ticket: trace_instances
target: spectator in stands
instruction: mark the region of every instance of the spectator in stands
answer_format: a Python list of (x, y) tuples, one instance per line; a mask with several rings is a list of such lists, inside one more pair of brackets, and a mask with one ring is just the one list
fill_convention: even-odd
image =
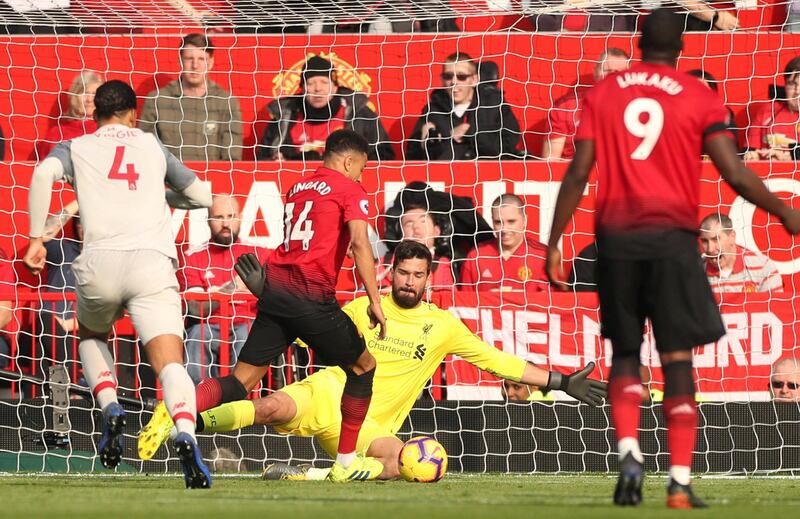
[(636, 32), (637, 12), (632, 8), (628, 9), (604, 11), (600, 8), (595, 7), (591, 12), (573, 8), (561, 14), (540, 14), (532, 16), (531, 21), (536, 31), (545, 32), (560, 32), (564, 31), (585, 32)]
[(522, 290), (547, 290), (548, 284), (545, 268), (546, 246), (528, 236), (527, 223), (523, 200), (515, 194), (506, 193), (495, 199), (492, 204), (492, 225), (496, 236), (495, 240), (487, 241), (470, 251), (463, 265), (459, 287), (462, 290), (497, 290), (501, 291)]
[(504, 401), (550, 401), (555, 400), (548, 390), (544, 390), (538, 386), (525, 384), (504, 379), (502, 383), (502, 392)]
[(770, 381), (770, 390), (774, 401), (779, 402), (800, 402), (800, 361), (795, 357), (784, 357), (773, 363)]
[(508, 105), (504, 102), (502, 93), (495, 85), (479, 83), (477, 66), (472, 57), (462, 51), (447, 56), (441, 74), (442, 88), (434, 90), (431, 94), (429, 104), (425, 106), (409, 140), (406, 158), (412, 160), (469, 160), (495, 158), (515, 158), (520, 156), (516, 149), (521, 136), (518, 122)]
[(91, 70), (85, 70), (74, 78), (67, 92), (67, 110), (65, 115), (53, 126), (47, 131), (45, 138), (37, 143), (37, 155), (39, 160), (43, 160), (57, 143), (94, 132), (97, 125), (93, 118), (94, 110), (94, 95), (96, 90), (104, 81), (101, 75)]
[(210, 231), (210, 241), (202, 246), (187, 252), (178, 276), (182, 290), (191, 293), (219, 293), (231, 295), (232, 316), (222, 316), (219, 312), (219, 302), (210, 300), (204, 301), (192, 300), (188, 302), (189, 317), (201, 321), (189, 326), (185, 343), (186, 350), (187, 370), (196, 384), (208, 377), (218, 375), (218, 357), (221, 344), (221, 328), (225, 323), (229, 328), (229, 342), (232, 346), (231, 365), (235, 364), (236, 357), (243, 346), (256, 312), (256, 301), (249, 297), (249, 293), (234, 270), (235, 261), (243, 253), (254, 253), (262, 263), (266, 260), (268, 249), (244, 243), (239, 238), (241, 220), (239, 204), (233, 196), (216, 194), (208, 211), (208, 223)]
[(413, 239), (425, 244), (432, 252), (433, 260), (430, 286), (435, 290), (452, 290), (457, 274), (452, 260), (462, 259), (466, 254), (467, 250), (476, 244), (493, 238), (489, 225), (476, 210), (472, 199), (451, 194), (433, 189), (424, 182), (415, 181), (409, 183), (396, 197), (391, 207), (387, 209), (384, 218), (385, 229), (382, 237), (388, 250), (378, 270), (378, 275), (384, 287), (390, 284), (387, 276), (389, 267), (392, 263), (394, 249), (403, 239)]
[[(698, 78), (701, 82), (713, 91), (718, 94), (718, 82), (712, 74), (702, 69), (693, 69), (686, 72), (688, 74)], [(734, 141), (738, 143), (738, 131), (735, 125), (734, 118), (734, 114), (731, 108), (726, 105), (729, 115), (729, 129), (734, 137)]]
[[(83, 231), (78, 214), (78, 202), (74, 201), (65, 206), (62, 210), (47, 219), (43, 236), (46, 252), (46, 281), (42, 290), (47, 293), (70, 294), (75, 292), (76, 283), (72, 265), (82, 251)], [(34, 357), (40, 359), (47, 358), (57, 362), (67, 360), (73, 344), (77, 339), (77, 321), (74, 301), (69, 301), (65, 298), (59, 301), (44, 302), (35, 327), (39, 335), (37, 341), (39, 351)], [(62, 236), (62, 231), (67, 222), (71, 222), (71, 236)], [(34, 374), (41, 375), (45, 367), (44, 363), (37, 363)]]
[(685, 31), (698, 31), (705, 32), (713, 30), (732, 31), (738, 28), (739, 24), (737, 17), (732, 11), (726, 11), (717, 9), (708, 2), (704, 0), (674, 0), (672, 3), (680, 5), (674, 9), (686, 17)]
[(796, 159), (796, 151), (800, 137), (798, 133), (798, 126), (800, 122), (800, 111), (798, 97), (800, 93), (800, 55), (789, 61), (784, 70), (785, 90), (785, 99), (776, 99), (763, 107), (755, 113), (746, 132), (746, 152), (744, 156), (746, 160), (764, 160), (768, 159), (783, 160), (789, 160)]
[(369, 143), (368, 160), (393, 160), (395, 156), (386, 131), (375, 112), (368, 105), (369, 101), (366, 95), (341, 86), (337, 82), (337, 73), (331, 61), (320, 56), (312, 56), (307, 60), (302, 72), (302, 94), (284, 97), (273, 101), (268, 107), (270, 120), (263, 136), (258, 156), (263, 160), (321, 160), (325, 141), (332, 132), (344, 128), (350, 129), (363, 136)]
[[(544, 142), (541, 157), (546, 160), (555, 159), (570, 159), (574, 154), (574, 144), (573, 139), (579, 117), (579, 107), (585, 88), (579, 86), (557, 100), (548, 114), (549, 135)], [(593, 76), (595, 83), (603, 79), (611, 73), (629, 69), (630, 56), (623, 50), (611, 47), (601, 54), (594, 69)]]
[[(12, 321), (14, 306), (14, 297), (0, 297), (0, 369), (4, 369), (9, 366), (11, 356), (10, 339), (6, 333), (2, 331)], [(4, 250), (0, 249), (0, 295), (11, 295), (15, 293), (16, 281), (16, 275), (13, 266), (13, 262), (6, 254)]]
[(705, 261), (708, 280), (713, 291), (720, 292), (762, 292), (783, 290), (783, 280), (774, 263), (764, 255), (748, 250), (736, 244), (736, 234), (731, 220), (725, 213), (711, 213), (703, 219), (700, 226), (700, 243), (703, 257)]
[(183, 161), (233, 161), (242, 159), (242, 118), (238, 100), (206, 76), (214, 67), (214, 49), (209, 38), (200, 33), (193, 33), (184, 37), (180, 52), (182, 71), (178, 79), (148, 94), (140, 118), (139, 127), (143, 130), (156, 134), (169, 150)]
[[(441, 248), (436, 246), (441, 242), (443, 235), (441, 227), (426, 205), (412, 203), (405, 207), (400, 217), (400, 226), (403, 240), (413, 240), (424, 244), (431, 252), (433, 256), (433, 262), (431, 266), (431, 276), (429, 288), (433, 290), (450, 290), (455, 284), (455, 276), (451, 260)], [(389, 267), (393, 262), (393, 252), (387, 252), (383, 264), (378, 267), (377, 272), (381, 287), (387, 288), (391, 286), (391, 281), (388, 275)]]

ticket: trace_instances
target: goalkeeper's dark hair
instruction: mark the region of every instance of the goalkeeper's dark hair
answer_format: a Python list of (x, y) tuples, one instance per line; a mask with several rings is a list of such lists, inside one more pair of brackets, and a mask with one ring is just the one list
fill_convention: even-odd
[(125, 82), (118, 80), (112, 80), (104, 83), (97, 89), (94, 98), (96, 119), (100, 120), (122, 115), (129, 110), (136, 110), (137, 106), (137, 99), (136, 94), (132, 88)]
[(394, 251), (394, 257), (392, 265), (392, 268), (396, 268), (400, 262), (409, 259), (422, 259), (426, 261), (428, 273), (430, 272), (432, 263), (432, 256), (430, 251), (426, 246), (419, 242), (411, 240), (404, 240), (398, 244)]
[(653, 11), (647, 16), (642, 24), (641, 35), (638, 45), (645, 55), (662, 57), (663, 56), (677, 57), (683, 48), (683, 42), (682, 38), (685, 25), (685, 18), (667, 9), (660, 8)]
[(330, 134), (327, 139), (325, 145), (325, 151), (322, 158), (324, 160), (328, 158), (333, 154), (344, 154), (348, 152), (354, 152), (368, 154), (369, 144), (365, 138), (352, 130), (344, 129), (340, 129)]

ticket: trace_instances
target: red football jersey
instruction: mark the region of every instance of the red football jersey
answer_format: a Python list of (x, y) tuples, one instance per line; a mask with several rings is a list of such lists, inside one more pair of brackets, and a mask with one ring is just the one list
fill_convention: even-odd
[(548, 284), (545, 268), (545, 262), (547, 247), (541, 243), (532, 239), (527, 239), (508, 259), (504, 259), (495, 241), (488, 241), (471, 250), (466, 258), (461, 275), (461, 283), (458, 287), (462, 290), (516, 290), (539, 291), (548, 289)]
[(576, 131), (576, 125), (579, 124), (580, 116), (580, 104), (586, 88), (580, 88), (573, 92), (570, 92), (558, 99), (548, 113), (548, 120), (550, 132), (548, 138), (552, 139), (559, 138), (565, 138), (564, 146), (561, 157), (563, 159), (571, 159), (574, 155), (574, 138)]
[(352, 220), (367, 220), (369, 204), (366, 192), (360, 184), (331, 169), (320, 167), (314, 174), (296, 183), (287, 194), (284, 217), (284, 240), (269, 259), (268, 282), (270, 286), (285, 289), (303, 298), (326, 301), (335, 298), (335, 285), (351, 238), (346, 223)]
[(595, 146), (598, 180), (596, 227), (598, 234), (647, 228), (682, 228), (697, 231), (701, 162), (704, 138), (714, 133), (728, 131), (729, 114), (719, 97), (695, 78), (666, 65), (641, 63), (628, 70), (611, 75), (586, 92), (583, 98), (581, 116), (575, 140), (594, 140)]
[[(234, 266), (238, 257), (246, 253), (251, 253), (256, 255), (262, 264), (266, 261), (270, 251), (266, 248), (244, 243), (238, 241), (230, 246), (223, 246), (209, 242), (200, 248), (192, 249), (186, 252), (183, 264), (178, 271), (178, 281), (182, 291), (200, 290), (207, 292), (220, 287), (234, 280), (235, 273)], [(234, 321), (236, 325), (248, 322), (256, 316), (256, 303), (253, 299), (243, 298), (234, 294), (231, 299)], [(220, 308), (211, 312), (210, 323), (220, 325), (219, 316)]]

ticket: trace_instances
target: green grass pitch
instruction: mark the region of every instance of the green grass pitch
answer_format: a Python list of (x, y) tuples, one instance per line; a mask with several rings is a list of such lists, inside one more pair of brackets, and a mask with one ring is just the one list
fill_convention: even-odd
[(637, 509), (613, 507), (610, 497), (616, 479), (609, 475), (450, 475), (437, 484), (411, 484), (403, 482), (374, 482), (337, 485), (325, 482), (265, 482), (256, 477), (217, 477), (211, 490), (184, 490), (182, 478), (175, 476), (116, 475), (104, 476), (52, 476), (22, 475), (0, 476), (0, 517), (20, 519), (35, 518), (171, 518), (194, 519), (287, 518), (326, 518), (331, 517), (385, 519), (471, 518), (488, 517), (494, 519), (524, 517), (537, 517), (542, 519), (612, 517), (659, 518), (689, 515), (694, 518), (712, 517), (754, 519), (795, 517), (800, 507), (800, 479), (770, 477), (756, 478), (699, 478), (695, 480), (696, 491), (713, 507), (707, 510), (675, 511), (664, 508), (665, 478), (648, 477), (645, 489), (645, 504)]

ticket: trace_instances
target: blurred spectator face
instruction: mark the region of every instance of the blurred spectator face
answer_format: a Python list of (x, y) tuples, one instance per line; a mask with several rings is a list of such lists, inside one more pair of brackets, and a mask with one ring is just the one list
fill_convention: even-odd
[(326, 76), (314, 76), (307, 79), (304, 87), (305, 99), (313, 108), (322, 108), (328, 105), (332, 97), (338, 91), (338, 87), (330, 77)]
[(800, 103), (798, 100), (798, 96), (800, 96), (800, 73), (796, 73), (787, 77), (785, 85), (786, 97), (787, 98), (786, 103), (791, 112), (796, 112), (800, 111)]
[(429, 279), (429, 266), (426, 260), (418, 258), (409, 258), (399, 262), (392, 272), (392, 295), (394, 300), (400, 307), (410, 309), (416, 307), (422, 298)]
[(229, 246), (236, 242), (240, 231), (241, 220), (239, 206), (238, 202), (232, 196), (218, 195), (214, 197), (212, 205), (209, 211), (209, 215), (208, 222), (211, 233), (211, 242), (225, 246)]
[(434, 241), (436, 237), (440, 236), (441, 231), (431, 215), (424, 209), (407, 209), (401, 217), (400, 223), (403, 233), (403, 239), (408, 239), (417, 241), (423, 244), (430, 249), (434, 248)]
[(594, 73), (595, 81), (600, 81), (610, 74), (616, 72), (626, 70), (629, 68), (629, 59), (623, 56), (609, 55), (596, 65)]
[(449, 62), (444, 65), (442, 75), (442, 82), (444, 87), (448, 89), (455, 104), (467, 103), (471, 101), (478, 82), (477, 70), (473, 63), (466, 61), (460, 61), (456, 62)]
[(87, 83), (82, 94), (76, 95), (75, 100), (70, 99), (73, 116), (80, 118), (92, 118), (95, 109), (94, 98), (97, 89), (102, 83), (98, 82)]
[(700, 231), (700, 242), (703, 258), (707, 261), (713, 261), (718, 268), (723, 269), (729, 268), (735, 259), (736, 249), (736, 238), (735, 231), (731, 229), (727, 230), (723, 229), (719, 222), (710, 222)]
[(187, 45), (181, 50), (180, 55), (182, 67), (181, 79), (184, 85), (191, 87), (201, 87), (205, 85), (207, 73), (213, 68), (214, 60), (205, 50), (191, 45)]
[(503, 380), (503, 396), (506, 401), (525, 401), (531, 396), (532, 390), (531, 386), (517, 382), (507, 380)]
[(774, 365), (772, 375), (770, 379), (770, 390), (775, 401), (790, 402), (796, 402), (800, 401), (800, 390), (797, 389), (800, 382), (800, 366), (795, 359), (790, 358), (781, 360)]
[(515, 251), (525, 239), (526, 221), (526, 217), (523, 209), (515, 204), (504, 204), (499, 207), (492, 207), (492, 220), (493, 228), (503, 251)]

